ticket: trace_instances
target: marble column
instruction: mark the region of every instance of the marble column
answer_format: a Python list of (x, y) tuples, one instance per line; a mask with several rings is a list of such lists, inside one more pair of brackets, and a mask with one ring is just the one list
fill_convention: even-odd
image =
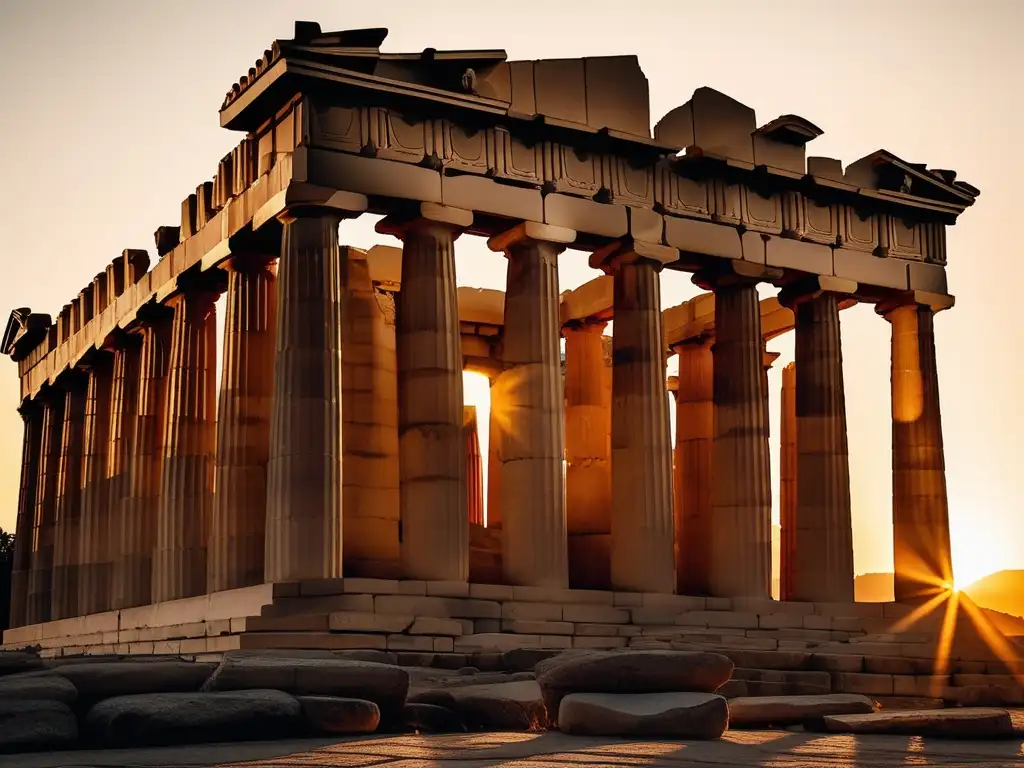
[(19, 409), (24, 425), (21, 468), (12, 570), (10, 627), (19, 627), (27, 624), (29, 587), (29, 581), (32, 565), (33, 520), (36, 507), (39, 470), (43, 431), (43, 410), (37, 402), (30, 401), (23, 404)]
[(605, 360), (605, 322), (573, 324), (564, 328), (565, 348), (565, 397), (566, 513), (570, 586), (576, 588), (611, 589), (611, 524), (612, 494), (611, 463), (611, 418), (610, 367)]
[(780, 600), (794, 600), (794, 577), (797, 537), (796, 533), (797, 517), (797, 468), (798, 464), (796, 394), (797, 379), (795, 362), (783, 367), (782, 376), (780, 434), (780, 520), (781, 524), (780, 561)]
[(922, 600), (950, 587), (953, 582), (942, 432), (934, 337), (934, 311), (928, 306), (908, 304), (895, 307), (879, 307), (892, 326), (893, 508), (895, 583), (895, 598), (902, 603)]
[(853, 602), (853, 554), (849, 466), (839, 314), (839, 297), (834, 293), (820, 290), (791, 297), (783, 294), (783, 303), (793, 306), (796, 318), (796, 396), (797, 502), (791, 598), (798, 601)]
[[(109, 540), (112, 545), (112, 608), (123, 608), (150, 603), (150, 575), (148, 567), (143, 573), (138, 566), (139, 557), (130, 534), (134, 527), (129, 525), (136, 508), (132, 503), (133, 465), (136, 459), (136, 425), (139, 403), (140, 344), (138, 336), (123, 337), (114, 351), (107, 468), (108, 512), (111, 535)], [(156, 510), (149, 508), (147, 512), (151, 517)], [(146, 560), (147, 566), (150, 561), (151, 553)]]
[(34, 624), (49, 621), (51, 617), (52, 573), (54, 558), (54, 522), (58, 490), (60, 454), (66, 395), (63, 391), (53, 389), (43, 396), (42, 432), (36, 490), (36, 500), (33, 523), (26, 624)]
[(206, 592), (206, 559), (212, 501), (215, 439), (216, 292), (204, 288), (186, 289), (166, 301), (173, 311), (163, 448), (162, 481), (157, 511), (156, 542), (153, 556), (152, 601), (157, 602), (201, 595)]
[(467, 516), (465, 460), (462, 437), (463, 411), (462, 365), (453, 243), (457, 233), (472, 221), (471, 213), (438, 207), (426, 216), (378, 227), (378, 231), (399, 235), (403, 242), (402, 285), (396, 301), (401, 538), (403, 573), (409, 579), (464, 581), (468, 578), (469, 533)]
[(710, 337), (699, 337), (674, 346), (672, 350), (678, 354), (679, 373), (676, 394), (675, 505), (675, 533), (677, 544), (677, 593), (687, 595), (707, 595), (710, 589), (712, 516), (712, 464), (714, 437), (713, 364)]
[(79, 545), (80, 575), (77, 587), (79, 606), (82, 615), (110, 610), (112, 604), (112, 563), (113, 549), (110, 545), (110, 539), (116, 532), (111, 525), (110, 505), (107, 472), (113, 367), (110, 353), (101, 352), (91, 361), (88, 371), (83, 447), (81, 495), (81, 536)]
[(224, 267), (228, 275), (216, 441), (215, 482), (207, 567), (207, 590), (213, 592), (263, 583), (267, 490), (267, 466), (270, 448), (270, 416), (274, 377), (274, 353), (277, 310), (276, 259), (260, 255), (234, 257)]
[(401, 575), (401, 556), (399, 536), (400, 504), (400, 487), (395, 308), (393, 295), (374, 289), (367, 254), (355, 248), (341, 247), (343, 282), (342, 370), (343, 458), (342, 470), (343, 548), (344, 575), (356, 577), (394, 578)]
[(62, 429), (54, 526), (54, 551), (50, 618), (54, 620), (78, 616), (78, 546), (81, 536), (81, 478), (86, 400), (86, 380), (80, 371), (72, 370), (64, 374), (65, 399), (64, 422)]
[(490, 379), (489, 400), (490, 404), (488, 434), (488, 472), (486, 516), (486, 528), (502, 529), (501, 496), (501, 446), (503, 429), (506, 425), (504, 389), (499, 371)]
[(477, 428), (477, 414), (475, 406), (464, 406), (464, 429), (463, 433), (466, 458), (467, 488), (467, 508), (468, 520), (471, 525), (483, 526), (484, 520), (482, 459)]
[(505, 253), (508, 260), (502, 351), (505, 425), (502, 432), (501, 455), (502, 558), (506, 582), (514, 585), (563, 588), (568, 585), (564, 467), (564, 395), (561, 376), (559, 301), (557, 262), (558, 256), (575, 237), (575, 231), (526, 222), (489, 240), (490, 249)]
[(338, 577), (342, 576), (342, 343), (343, 303), (338, 229), (341, 216), (328, 211), (304, 210), (284, 220), (282, 252), (277, 280), (278, 307), (273, 392), (271, 414), (265, 540), (265, 581), (276, 582)]
[(711, 560), (710, 591), (712, 595), (724, 597), (750, 596), (768, 598), (771, 594), (771, 501), (769, 447), (766, 429), (764, 388), (765, 384), (759, 300), (755, 282), (728, 279), (715, 285), (715, 317), (716, 339), (712, 348), (715, 432), (713, 458)]
[(671, 447), (660, 295), (660, 270), (663, 263), (678, 257), (676, 251), (659, 246), (640, 247), (639, 242), (610, 254), (595, 253), (591, 265), (604, 259), (603, 269), (613, 275), (613, 346), (611, 451), (612, 455), (611, 573), (613, 588), (626, 591), (672, 593), (675, 589), (674, 536)]

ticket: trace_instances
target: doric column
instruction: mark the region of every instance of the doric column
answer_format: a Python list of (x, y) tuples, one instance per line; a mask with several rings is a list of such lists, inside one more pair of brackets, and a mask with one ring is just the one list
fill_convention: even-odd
[(564, 475), (564, 395), (561, 381), (557, 257), (575, 237), (575, 231), (527, 222), (488, 240), (491, 250), (503, 252), (508, 259), (502, 344), (503, 371), (499, 374), (505, 394), (501, 454), (502, 555), (505, 578), (508, 584), (545, 587), (567, 587), (568, 581)]
[(566, 515), (570, 587), (608, 590), (611, 586), (611, 511), (612, 507), (610, 354), (606, 357), (606, 342), (612, 339), (603, 335), (607, 322), (573, 323), (562, 330), (565, 341), (565, 395)]
[(851, 293), (857, 289), (854, 282), (819, 276), (809, 284), (795, 284), (787, 287), (780, 296), (781, 301), (795, 311), (796, 354), (797, 500), (791, 599), (803, 601), (853, 602), (853, 554), (849, 467), (838, 292)]
[(769, 450), (765, 413), (763, 346), (756, 279), (764, 274), (764, 269), (748, 263), (731, 262), (719, 269), (694, 276), (696, 284), (715, 291), (715, 341), (712, 348), (715, 432), (713, 458), (711, 560), (710, 593), (724, 597), (749, 596), (768, 598), (771, 594), (771, 500)]
[(908, 303), (900, 306), (883, 305), (878, 308), (892, 326), (893, 505), (895, 600), (911, 602), (926, 599), (941, 590), (949, 589), (953, 582), (943, 446), (933, 324), (935, 311), (929, 306)]
[(215, 304), (217, 293), (212, 287), (186, 287), (166, 302), (173, 310), (163, 447), (162, 478), (157, 516), (156, 539), (153, 561), (152, 601), (159, 602), (204, 594), (206, 590), (206, 554), (210, 523), (216, 431), (215, 421), (216, 331)]
[(471, 525), (483, 525), (484, 519), (482, 458), (477, 428), (477, 412), (475, 406), (464, 406), (464, 429), (463, 434), (466, 458), (467, 490), (467, 510), (468, 520)]
[(54, 553), (50, 619), (61, 619), (78, 615), (78, 547), (81, 536), (81, 477), (86, 399), (86, 380), (80, 371), (73, 370), (64, 374), (63, 386), (66, 390), (64, 421), (62, 429), (54, 527)]
[(83, 441), (83, 458), (81, 474), (81, 537), (79, 546), (80, 574), (77, 587), (80, 613), (87, 614), (108, 610), (112, 607), (111, 580), (113, 548), (109, 542), (116, 531), (111, 524), (107, 471), (113, 367), (111, 354), (99, 351), (89, 363)]
[(24, 424), (21, 468), (12, 570), (10, 627), (19, 627), (27, 624), (29, 587), (29, 581), (32, 563), (33, 520), (36, 507), (43, 428), (43, 410), (36, 401), (26, 401), (19, 410)]
[(400, 505), (399, 478), (398, 390), (396, 364), (395, 308), (393, 295), (374, 289), (366, 252), (343, 246), (341, 250), (343, 285), (342, 365), (343, 525), (343, 560), (345, 576), (394, 577), (400, 573), (401, 561), (399, 534)]
[(488, 447), (486, 527), (490, 528), (501, 529), (502, 525), (501, 500), (501, 479), (502, 475), (501, 450), (503, 431), (506, 426), (504, 414), (506, 407), (503, 383), (499, 372), (490, 379), (489, 404)]
[(267, 488), (267, 465), (270, 447), (270, 416), (274, 377), (274, 353), (277, 312), (276, 259), (261, 255), (234, 257), (223, 266), (228, 276), (217, 427), (215, 482), (207, 567), (207, 590), (213, 592), (263, 583)]
[(672, 460), (660, 297), (660, 270), (663, 264), (676, 260), (679, 252), (663, 246), (634, 242), (614, 244), (592, 255), (591, 264), (613, 275), (613, 346), (611, 451), (612, 455), (611, 574), (613, 588), (641, 592), (674, 593), (675, 586)]
[(397, 236), (403, 240), (402, 283), (397, 299), (396, 316), (397, 337), (401, 547), (404, 576), (413, 579), (465, 581), (468, 576), (469, 533), (466, 506), (465, 460), (462, 437), (463, 413), (462, 363), (453, 244), (457, 233), (472, 223), (472, 213), (423, 203), (414, 214), (400, 218), (387, 218), (378, 224), (377, 231)]
[(29, 576), (27, 613), (26, 624), (33, 624), (49, 621), (51, 617), (52, 573), (54, 557), (54, 522), (58, 491), (60, 454), (66, 395), (62, 390), (51, 389), (43, 398), (42, 435), (38, 468), (36, 501), (33, 523), (31, 551), (31, 570)]
[(794, 579), (796, 544), (797, 500), (797, 457), (796, 370), (795, 362), (784, 366), (782, 373), (780, 433), (780, 520), (781, 524), (780, 559), (780, 601), (794, 600)]
[(678, 354), (679, 373), (676, 394), (675, 498), (675, 535), (677, 543), (677, 593), (687, 595), (708, 595), (711, 566), (712, 500), (712, 462), (714, 438), (713, 365), (710, 337), (698, 337), (674, 346), (671, 350)]
[[(112, 563), (112, 608), (122, 608), (149, 603), (150, 568), (140, 572), (134, 543), (130, 534), (133, 529), (130, 522), (134, 513), (132, 502), (132, 467), (136, 459), (135, 444), (139, 399), (139, 377), (140, 345), (138, 336), (123, 336), (113, 352), (113, 365), (107, 470), (108, 504), (109, 523), (111, 527)], [(152, 507), (147, 510), (151, 517), (156, 513)], [(146, 596), (138, 600), (144, 587)], [(148, 566), (152, 554), (145, 560)]]
[(342, 576), (342, 362), (341, 358), (342, 312), (340, 257), (338, 242), (339, 213), (316, 209), (295, 211), (284, 222), (282, 252), (278, 276), (278, 312), (268, 468), (267, 513), (265, 536), (265, 580), (269, 582), (338, 577)]

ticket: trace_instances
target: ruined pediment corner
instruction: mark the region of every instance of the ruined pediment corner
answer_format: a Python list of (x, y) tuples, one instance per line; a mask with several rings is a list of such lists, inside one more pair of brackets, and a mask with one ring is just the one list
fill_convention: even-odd
[(33, 313), (29, 307), (23, 307), (12, 310), (3, 335), (0, 339), (0, 353), (10, 356), (16, 361), (23, 359), (32, 348), (44, 337), (47, 330), (52, 324), (52, 319), (49, 314)]
[(809, 121), (796, 115), (788, 114), (781, 116), (758, 128), (755, 133), (776, 142), (797, 146), (804, 146), (808, 142), (824, 133), (821, 129)]

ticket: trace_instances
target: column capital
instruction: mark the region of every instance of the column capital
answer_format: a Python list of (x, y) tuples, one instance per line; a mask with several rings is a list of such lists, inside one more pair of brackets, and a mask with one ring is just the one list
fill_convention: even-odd
[(888, 320), (890, 313), (899, 308), (909, 306), (925, 307), (936, 313), (953, 307), (955, 303), (955, 297), (949, 295), (918, 291), (909, 291), (895, 294), (875, 304), (875, 312)]
[(583, 319), (574, 319), (567, 322), (562, 325), (562, 335), (569, 331), (595, 334), (602, 335), (607, 326), (608, 321), (603, 319), (597, 320), (590, 320), (585, 318)]
[(629, 238), (625, 238), (612, 242), (596, 251), (591, 255), (589, 263), (592, 268), (599, 269), (610, 275), (615, 273), (619, 266), (631, 263), (644, 262), (652, 264), (658, 272), (667, 264), (675, 262), (680, 258), (678, 249), (667, 246)]
[(577, 234), (575, 230), (531, 221), (524, 221), (508, 230), (490, 237), (487, 242), (489, 248), (493, 251), (509, 254), (511, 248), (528, 243), (547, 243), (560, 246), (563, 251), (567, 245), (575, 241)]
[(772, 282), (782, 277), (784, 271), (757, 263), (738, 260), (727, 260), (721, 259), (706, 268), (699, 271), (692, 276), (692, 283), (705, 290), (713, 291), (721, 287), (737, 285), (750, 285), (762, 282)]
[(776, 360), (780, 357), (780, 353), (776, 352), (772, 352), (764, 349), (762, 353), (762, 357), (763, 365), (766, 371), (770, 370)]
[(825, 294), (831, 294), (847, 297), (854, 295), (858, 288), (858, 282), (850, 280), (831, 276), (811, 276), (805, 279), (798, 280), (783, 287), (778, 296), (779, 301), (782, 306), (793, 309), (799, 304), (815, 299)]
[(253, 230), (257, 229), (273, 217), (284, 224), (300, 218), (329, 217), (340, 219), (356, 217), (367, 210), (369, 203), (366, 195), (299, 182), (291, 184), (284, 190), (276, 195), (253, 215)]
[(706, 331), (699, 334), (682, 339), (668, 345), (670, 353), (678, 353), (682, 347), (702, 346), (711, 347), (714, 343), (714, 333), (710, 331)]
[(219, 263), (217, 268), (227, 273), (236, 272), (253, 272), (263, 270), (279, 259), (279, 254), (266, 254), (268, 253), (252, 252), (231, 253), (230, 257)]
[(473, 212), (429, 202), (423, 202), (406, 207), (404, 205), (377, 223), (375, 231), (381, 234), (389, 234), (403, 241), (407, 233), (440, 227), (451, 230), (455, 237), (473, 224)]

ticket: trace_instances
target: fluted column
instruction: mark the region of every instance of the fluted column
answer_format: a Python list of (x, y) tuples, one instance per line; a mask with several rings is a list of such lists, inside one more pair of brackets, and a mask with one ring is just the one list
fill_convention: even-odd
[(466, 458), (467, 488), (467, 508), (468, 520), (471, 525), (484, 525), (482, 459), (477, 429), (477, 412), (475, 406), (464, 406), (464, 439)]
[(453, 244), (457, 232), (470, 224), (472, 213), (444, 208), (423, 206), (416, 217), (402, 221), (383, 220), (377, 230), (397, 235), (403, 240), (402, 285), (397, 298), (396, 316), (398, 387), (401, 547), (404, 574), (407, 578), (464, 581), (468, 578), (469, 531), (466, 507), (466, 471), (462, 435), (463, 413), (462, 363)]
[(782, 375), (780, 433), (780, 520), (781, 524), (780, 561), (780, 600), (794, 600), (794, 575), (797, 538), (796, 534), (797, 514), (797, 427), (796, 394), (797, 379), (795, 362), (783, 367)]
[(672, 347), (678, 355), (679, 374), (676, 394), (675, 505), (675, 535), (677, 543), (677, 590), (680, 595), (708, 595), (711, 567), (712, 499), (712, 464), (714, 437), (713, 364), (710, 337), (700, 337)]
[(77, 587), (79, 606), (82, 615), (109, 610), (112, 606), (112, 564), (113, 548), (110, 543), (111, 537), (117, 533), (111, 526), (110, 504), (107, 471), (113, 367), (109, 353), (101, 353), (91, 362), (88, 372), (83, 448), (81, 496), (81, 537), (79, 546), (80, 574)]
[(674, 534), (671, 448), (660, 296), (660, 268), (679, 254), (673, 249), (636, 242), (596, 253), (590, 261), (613, 275), (612, 421), (611, 442), (612, 459), (611, 574), (613, 588), (632, 591), (670, 593), (675, 591)]
[(505, 411), (506, 407), (503, 383), (499, 372), (490, 379), (489, 400), (490, 406), (488, 432), (488, 473), (486, 519), (486, 527), (498, 529), (502, 528), (501, 497), (501, 446), (505, 425)]
[[(140, 345), (138, 337), (124, 337), (114, 351), (107, 468), (108, 512), (111, 535), (109, 540), (112, 546), (112, 608), (120, 608), (149, 603), (149, 568), (143, 574), (138, 567), (138, 558), (130, 532), (132, 528), (130, 522), (134, 513), (132, 502), (132, 466), (136, 458), (136, 425), (139, 403), (139, 373)], [(150, 507), (147, 514), (154, 515), (156, 510)], [(145, 562), (150, 563), (151, 553)]]
[(32, 563), (33, 521), (36, 504), (43, 430), (43, 410), (37, 402), (28, 401), (19, 409), (24, 425), (21, 468), (12, 570), (11, 601), (9, 625), (14, 628), (27, 624), (29, 587), (29, 581)]
[(696, 277), (695, 282), (715, 290), (715, 342), (712, 348), (715, 430), (713, 460), (711, 557), (710, 591), (712, 595), (726, 597), (746, 596), (771, 597), (771, 502), (769, 448), (765, 415), (765, 383), (759, 300), (755, 282), (729, 273)]
[(606, 343), (612, 339), (604, 336), (605, 322), (572, 324), (562, 330), (566, 341), (565, 396), (566, 514), (570, 587), (608, 590), (611, 586), (611, 511), (612, 505), (610, 355), (606, 365)]
[(817, 278), (810, 291), (798, 286), (787, 287), (781, 297), (783, 303), (794, 308), (796, 319), (796, 396), (797, 502), (791, 599), (805, 601), (853, 602), (854, 597), (850, 479), (839, 314), (839, 297), (828, 289), (830, 278)]
[(501, 449), (502, 554), (504, 575), (508, 584), (544, 587), (567, 587), (568, 579), (564, 472), (564, 396), (561, 378), (559, 301), (557, 259), (567, 243), (575, 239), (575, 231), (526, 222), (489, 240), (490, 249), (506, 253), (508, 261), (502, 352), (506, 426), (503, 430)]
[(31, 569), (29, 577), (26, 624), (34, 624), (51, 620), (52, 573), (54, 558), (54, 522), (58, 490), (60, 453), (66, 396), (64, 392), (55, 389), (43, 396), (43, 410), (42, 433), (37, 481), (37, 490), (33, 524), (31, 550)]
[(895, 600), (911, 602), (926, 599), (940, 590), (949, 589), (953, 582), (942, 432), (934, 337), (934, 311), (928, 306), (908, 305), (879, 308), (892, 326), (893, 506), (895, 588)]
[(217, 295), (213, 290), (187, 288), (166, 302), (174, 311), (172, 328), (163, 447), (162, 480), (157, 516), (156, 541), (153, 562), (152, 601), (157, 602), (199, 595), (206, 592), (206, 548), (210, 527), (215, 439), (215, 389), (216, 337), (215, 304)]
[(265, 541), (265, 577), (266, 582), (339, 577), (342, 573), (342, 333), (343, 309), (338, 238), (339, 216), (330, 212), (304, 211), (285, 221), (277, 287), (278, 307), (273, 393), (271, 415)]
[(86, 406), (86, 379), (76, 370), (65, 374), (66, 397), (61, 441), (54, 526), (54, 553), (50, 619), (61, 619), (78, 615), (78, 546), (81, 535), (81, 477), (84, 427)]
[(264, 567), (267, 486), (267, 466), (270, 448), (270, 416), (274, 377), (274, 337), (277, 315), (276, 265), (270, 257), (256, 255), (232, 258), (225, 266), (228, 276), (217, 427), (215, 486), (208, 557), (207, 590), (213, 592), (263, 583)]

